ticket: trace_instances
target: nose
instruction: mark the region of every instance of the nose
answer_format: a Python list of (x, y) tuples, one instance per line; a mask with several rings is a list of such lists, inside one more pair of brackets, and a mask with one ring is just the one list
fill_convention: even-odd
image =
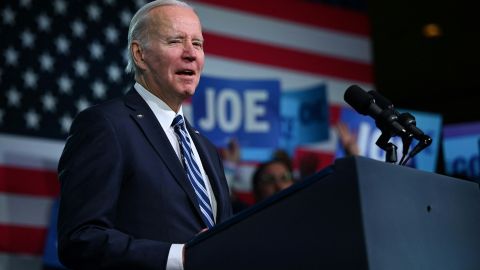
[(186, 41), (184, 45), (184, 47), (182, 57), (185, 60), (189, 62), (191, 62), (195, 61), (197, 57), (195, 48), (191, 42)]

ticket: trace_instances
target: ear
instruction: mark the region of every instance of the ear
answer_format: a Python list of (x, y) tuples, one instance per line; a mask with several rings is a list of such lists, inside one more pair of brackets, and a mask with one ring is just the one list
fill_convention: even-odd
[(139, 69), (144, 70), (146, 69), (146, 64), (144, 60), (144, 52), (139, 42), (134, 40), (131, 44), (131, 51), (134, 61), (136, 65)]

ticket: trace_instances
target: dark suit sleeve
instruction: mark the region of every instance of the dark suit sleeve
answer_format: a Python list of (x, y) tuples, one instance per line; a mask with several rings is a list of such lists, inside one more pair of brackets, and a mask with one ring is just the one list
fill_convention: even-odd
[(61, 192), (58, 227), (59, 245), (59, 256), (62, 263), (71, 269), (164, 269), (171, 244), (153, 240), (136, 238), (115, 228), (117, 202), (125, 175), (124, 156), (129, 154), (122, 152), (117, 132), (107, 118), (92, 109), (83, 112), (77, 117), (72, 125), (71, 131), (59, 163), (59, 178), (61, 185)]

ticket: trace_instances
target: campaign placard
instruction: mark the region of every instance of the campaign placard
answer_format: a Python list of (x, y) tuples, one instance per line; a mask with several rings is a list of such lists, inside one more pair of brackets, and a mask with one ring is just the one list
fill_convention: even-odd
[(466, 178), (470, 180), (478, 180), (480, 177), (480, 160), (479, 151), (480, 129), (480, 122), (474, 122), (472, 123), (465, 123), (445, 125), (443, 132), (443, 144), (445, 168), (446, 173), (453, 176), (461, 178)]
[(280, 84), (278, 80), (256, 80), (219, 78), (203, 76), (192, 99), (193, 124), (198, 131), (209, 138), (217, 147), (225, 147), (231, 139), (237, 139), (241, 147), (276, 148), (280, 134), (280, 118), (279, 114)]

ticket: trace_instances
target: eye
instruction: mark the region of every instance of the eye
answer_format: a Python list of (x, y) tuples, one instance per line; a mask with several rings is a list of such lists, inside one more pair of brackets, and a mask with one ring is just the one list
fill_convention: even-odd
[(203, 41), (199, 40), (194, 41), (192, 42), (193, 46), (197, 47), (198, 48), (203, 48)]
[(166, 42), (169, 44), (177, 44), (182, 42), (182, 40), (180, 39), (170, 39)]

